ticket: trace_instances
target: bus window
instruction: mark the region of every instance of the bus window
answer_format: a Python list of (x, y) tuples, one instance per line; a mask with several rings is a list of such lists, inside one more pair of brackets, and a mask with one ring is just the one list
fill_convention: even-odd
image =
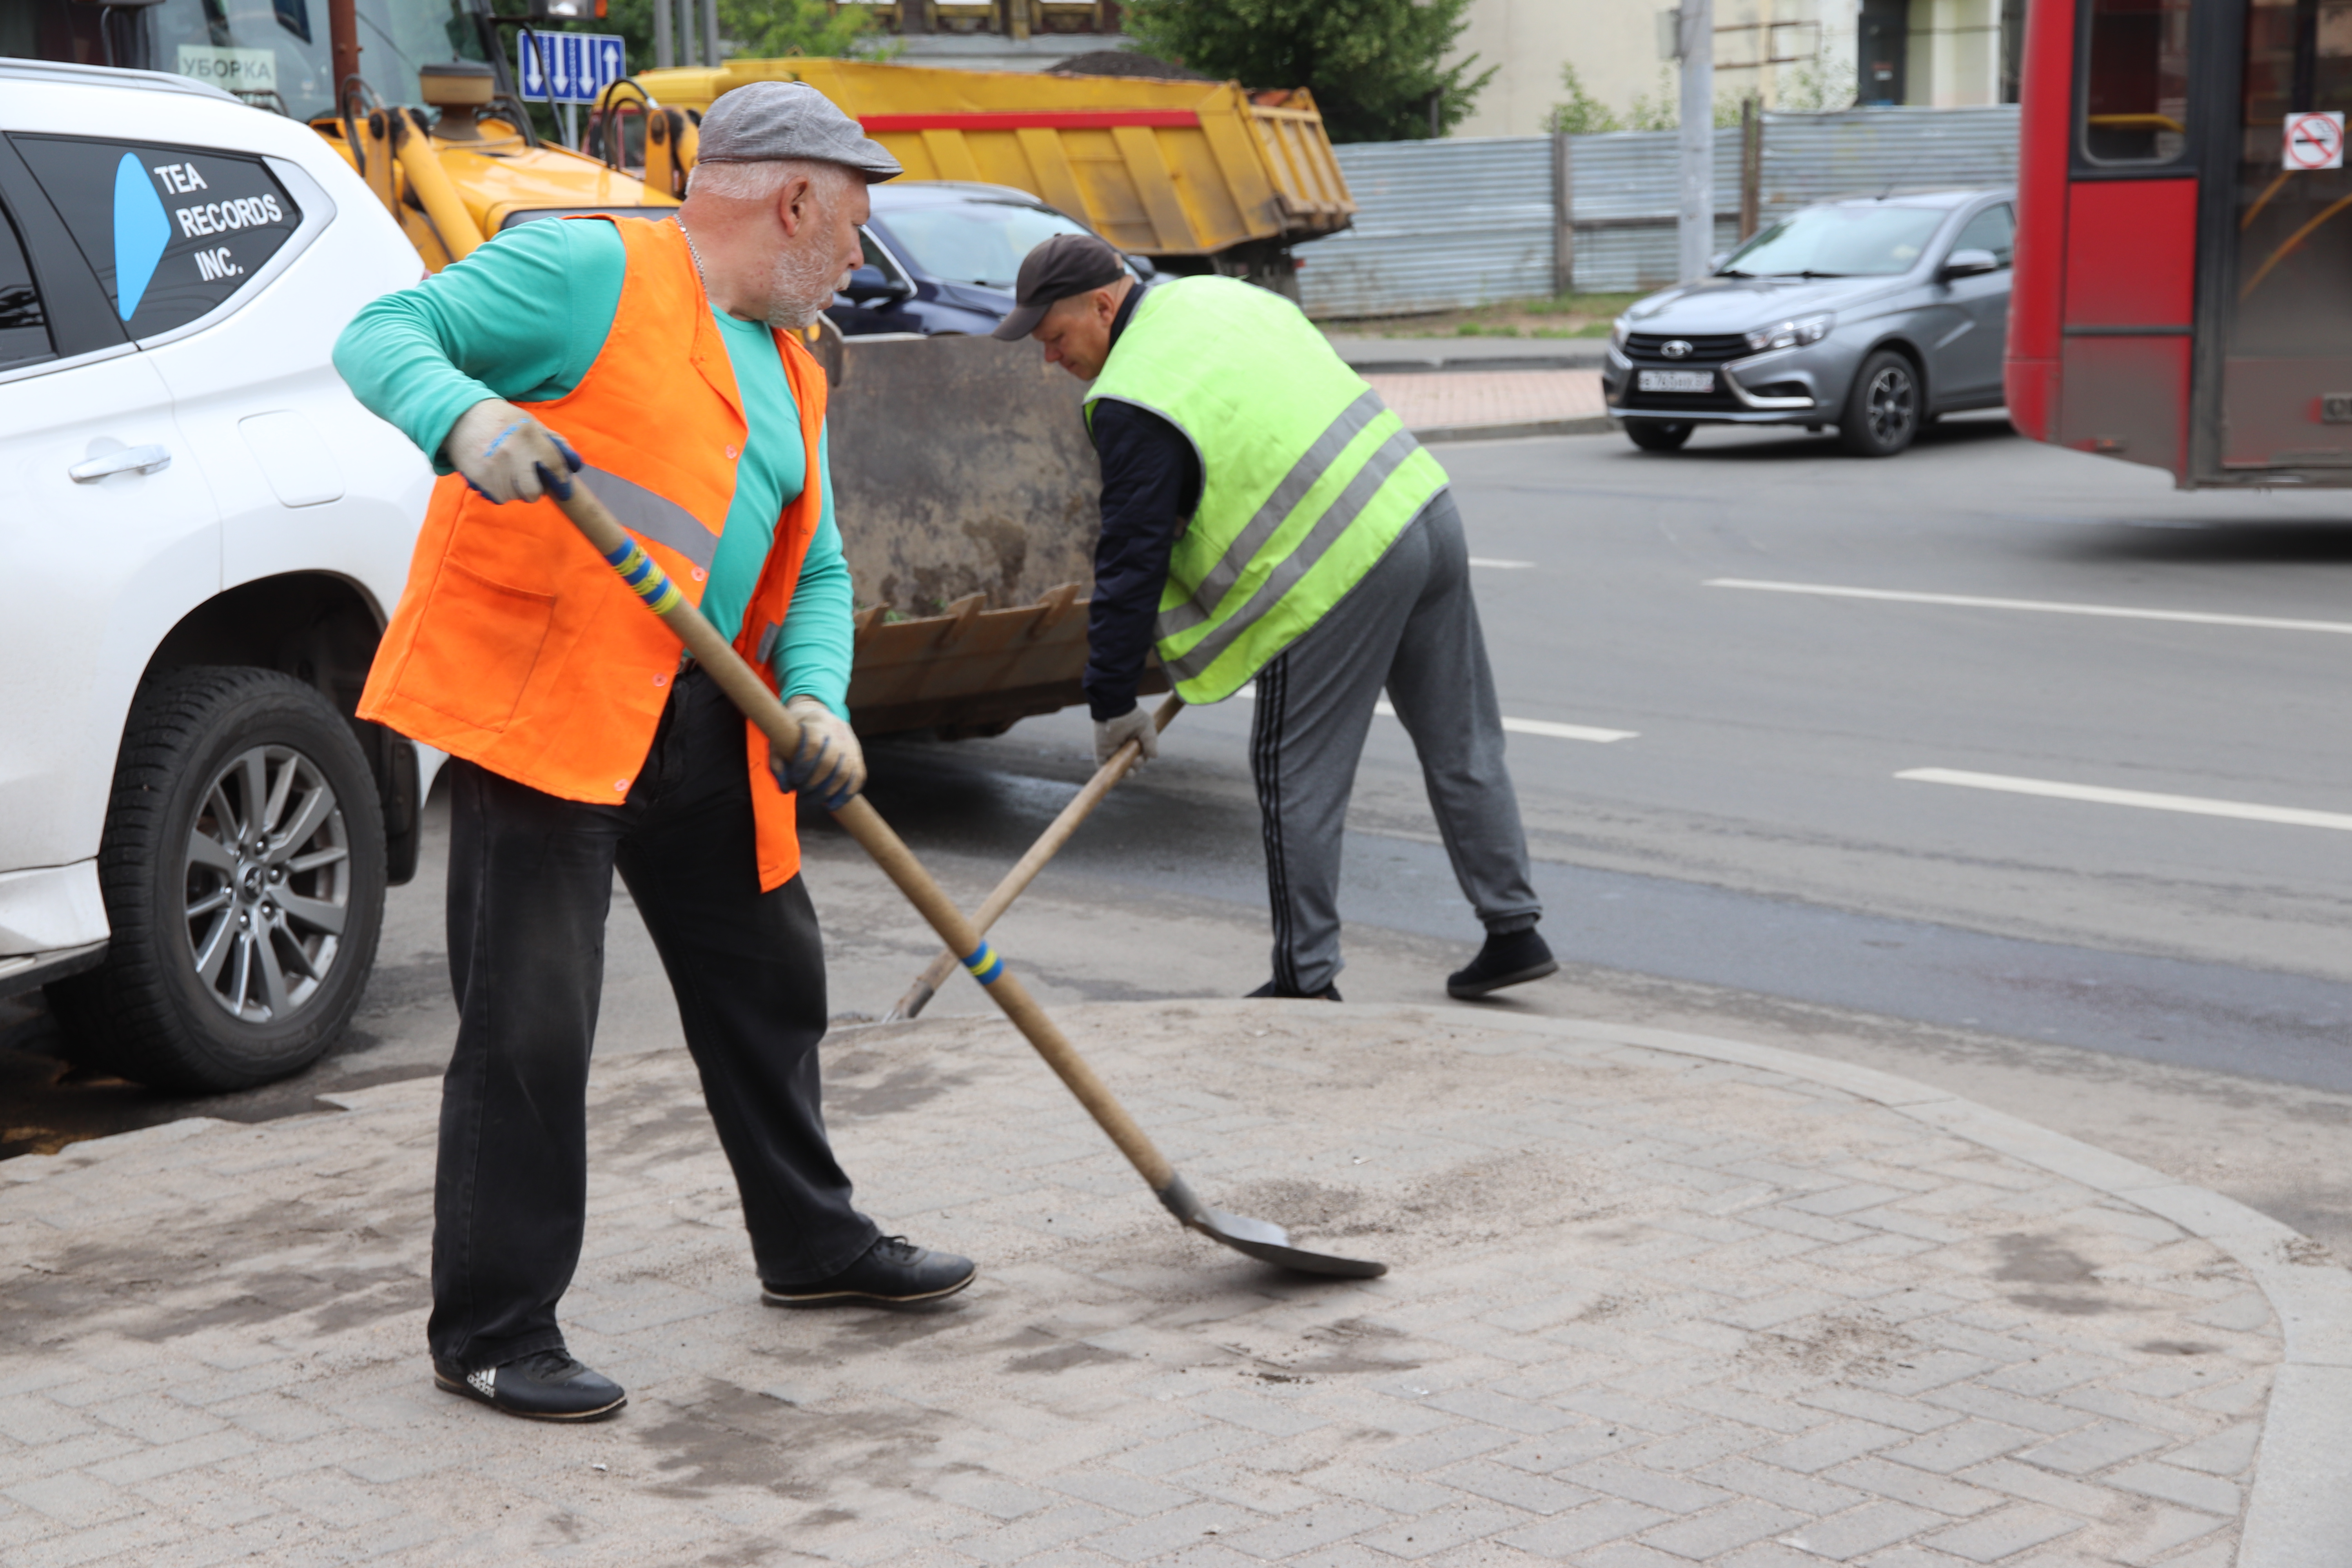
[(2084, 53), (2085, 59), (2081, 146), (2084, 158), (2095, 164), (2167, 163), (2179, 158), (2186, 147), (2189, 0), (2089, 0)]

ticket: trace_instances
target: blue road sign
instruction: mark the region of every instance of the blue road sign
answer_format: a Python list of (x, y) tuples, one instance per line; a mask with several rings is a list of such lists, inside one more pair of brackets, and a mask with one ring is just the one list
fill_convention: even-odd
[(526, 100), (593, 105), (606, 87), (626, 74), (625, 41), (620, 36), (567, 32), (541, 32), (521, 28), (517, 39), (518, 74), (521, 95)]

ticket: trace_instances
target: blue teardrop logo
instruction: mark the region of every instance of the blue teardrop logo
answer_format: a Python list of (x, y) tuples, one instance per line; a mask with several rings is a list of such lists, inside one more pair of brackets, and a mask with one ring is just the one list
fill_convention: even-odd
[(171, 224), (165, 210), (135, 154), (124, 153), (118, 165), (114, 192), (114, 256), (119, 317), (126, 322), (134, 315), (171, 237)]

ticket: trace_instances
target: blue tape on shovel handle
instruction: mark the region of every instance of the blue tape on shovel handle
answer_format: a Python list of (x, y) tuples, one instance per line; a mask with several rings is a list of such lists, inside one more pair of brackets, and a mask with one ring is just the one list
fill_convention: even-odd
[(625, 582), (656, 614), (665, 614), (677, 605), (683, 595), (635, 542), (630, 541), (604, 556)]
[(983, 941), (976, 952), (962, 960), (963, 964), (975, 979), (984, 985), (992, 984), (1003, 973), (1003, 962), (989, 943)]

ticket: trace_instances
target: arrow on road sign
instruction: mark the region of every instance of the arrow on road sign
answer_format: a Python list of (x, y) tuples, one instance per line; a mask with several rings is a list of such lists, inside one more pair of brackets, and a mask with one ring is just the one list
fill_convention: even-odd
[(627, 74), (625, 42), (619, 36), (579, 33), (541, 33), (519, 28), (517, 39), (518, 70), (521, 96), (530, 101), (593, 104), (603, 88)]

